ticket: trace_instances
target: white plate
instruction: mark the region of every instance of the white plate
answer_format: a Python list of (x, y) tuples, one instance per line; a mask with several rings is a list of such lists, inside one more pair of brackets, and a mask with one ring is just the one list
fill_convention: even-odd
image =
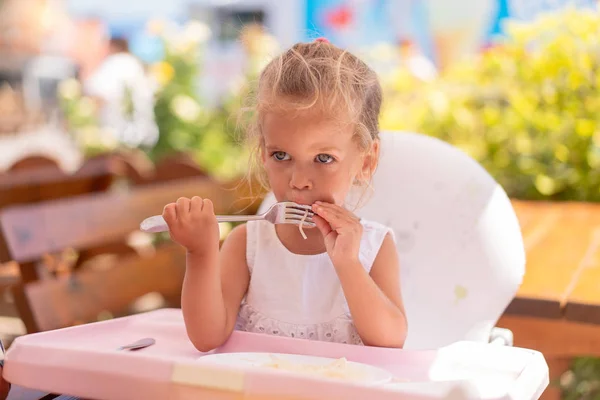
[(220, 353), (203, 356), (197, 360), (203, 363), (213, 363), (246, 369), (255, 368), (266, 368), (278, 373), (291, 373), (307, 375), (320, 379), (327, 379), (342, 380), (348, 382), (370, 385), (376, 385), (388, 383), (393, 377), (389, 371), (366, 364), (339, 359), (311, 356), (277, 353)]

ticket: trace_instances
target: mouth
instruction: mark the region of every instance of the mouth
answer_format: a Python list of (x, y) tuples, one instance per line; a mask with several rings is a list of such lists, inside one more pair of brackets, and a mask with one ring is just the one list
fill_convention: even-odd
[(306, 197), (302, 197), (293, 195), (289, 195), (291, 196), (287, 197), (286, 201), (290, 201), (300, 205), (309, 206), (313, 207), (311, 206), (317, 201), (321, 201), (325, 203), (334, 203), (334, 201), (332, 197), (327, 195), (323, 196), (313, 197), (315, 198), (307, 199)]
[(291, 198), (287, 201), (290, 201), (300, 205), (311, 206), (315, 203), (314, 202), (310, 202), (300, 199), (295, 198)]

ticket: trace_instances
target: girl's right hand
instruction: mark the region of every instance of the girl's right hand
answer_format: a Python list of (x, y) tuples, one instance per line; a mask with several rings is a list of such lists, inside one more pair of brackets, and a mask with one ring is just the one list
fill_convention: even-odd
[(220, 236), (218, 223), (214, 211), (213, 203), (209, 199), (205, 199), (195, 196), (191, 200), (183, 197), (178, 199), (176, 203), (171, 203), (165, 206), (162, 215), (169, 228), (171, 239), (186, 248), (189, 253), (202, 256), (207, 254), (215, 250), (218, 254)]

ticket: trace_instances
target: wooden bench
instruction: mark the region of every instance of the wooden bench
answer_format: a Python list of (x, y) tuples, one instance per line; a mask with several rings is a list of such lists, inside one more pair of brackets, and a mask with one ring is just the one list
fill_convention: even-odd
[[(161, 280), (170, 280), (169, 273), (182, 277), (176, 269), (185, 266), (181, 261), (174, 262), (173, 271), (165, 267), (166, 260), (181, 260), (177, 250), (157, 250), (157, 257), (140, 260), (137, 254), (116, 266), (117, 270), (105, 275), (99, 272), (77, 271), (63, 280), (41, 280), (37, 268), (45, 255), (71, 248), (80, 251), (123, 242), (133, 232), (137, 231), (141, 221), (148, 216), (161, 213), (164, 206), (182, 196), (189, 197), (196, 195), (213, 199), (216, 213), (227, 214), (244, 210), (248, 213), (254, 213), (258, 202), (247, 199), (247, 186), (227, 185), (218, 184), (207, 178), (190, 178), (135, 188), (125, 193), (115, 192), (85, 195), (33, 204), (8, 207), (0, 211), (0, 226), (4, 234), (4, 242), (0, 244), (0, 262), (13, 260), (19, 263), (22, 281), (13, 288), (15, 302), (28, 332), (50, 329), (64, 325), (67, 321), (84, 320), (96, 311), (75, 312), (78, 305), (85, 304), (84, 298), (92, 299), (96, 291), (80, 291), (76, 295), (75, 290), (101, 285), (107, 292), (106, 298), (99, 303), (114, 306), (108, 299), (113, 290), (108, 282), (113, 282), (115, 290), (124, 287), (126, 281), (135, 286), (137, 281), (120, 278), (121, 271), (141, 271), (145, 268), (151, 277), (139, 276), (139, 280), (152, 279), (153, 283), (144, 285), (145, 290), (129, 291), (136, 295), (156, 284), (159, 289)], [(81, 284), (73, 284), (73, 277), (78, 281), (83, 280)], [(53, 303), (48, 297), (61, 299)], [(126, 276), (135, 276), (134, 272)], [(172, 293), (166, 293), (173, 299)], [(169, 290), (175, 289), (171, 284)], [(53, 315), (49, 309), (55, 310)]]
[(155, 164), (149, 165), (149, 160), (143, 156), (134, 154), (127, 154), (124, 157), (130, 165), (135, 166), (128, 171), (128, 178), (132, 185), (147, 185), (181, 179), (203, 177), (208, 177), (208, 175), (193, 159), (189, 154), (183, 153), (175, 153), (161, 159)]
[[(78, 271), (72, 275), (49, 280), (39, 280), (25, 285), (22, 299), (27, 301), (28, 308), (36, 325), (26, 324), (28, 332), (37, 330), (46, 331), (99, 320), (108, 317), (116, 317), (131, 314), (131, 306), (134, 301), (150, 293), (159, 293), (166, 301), (165, 305), (172, 307), (180, 307), (180, 292), (185, 270), (185, 251), (180, 247), (172, 244), (159, 247), (152, 256), (131, 255), (120, 257), (105, 269)], [(23, 310), (22, 303), (18, 310)]]
[(208, 176), (206, 172), (194, 161), (190, 155), (183, 153), (176, 153), (162, 159), (156, 164), (155, 170), (155, 174), (153, 177), (153, 182), (161, 182), (184, 178)]
[(7, 172), (11, 172), (29, 170), (35, 168), (40, 168), (53, 169), (58, 171), (62, 170), (56, 159), (54, 159), (43, 155), (31, 155), (17, 161), (11, 165)]
[[(90, 158), (84, 161), (75, 172), (70, 173), (63, 170), (55, 160), (41, 155), (30, 155), (13, 163), (6, 172), (0, 174), (0, 209), (9, 205), (31, 203), (108, 190), (118, 180), (124, 180), (128, 184), (136, 184), (140, 182), (153, 182), (156, 172), (153, 164), (144, 153), (138, 150), (125, 151), (123, 150)], [(181, 177), (188, 177), (184, 173)]]
[[(30, 155), (14, 162), (6, 172), (0, 174), (0, 209), (11, 205), (31, 203), (77, 195), (90, 192), (108, 190), (115, 178), (120, 172), (120, 165), (108, 159), (87, 161), (74, 175), (65, 173), (54, 159), (41, 155)], [(15, 316), (16, 312), (12, 303), (6, 299), (9, 286), (18, 281), (18, 275), (11, 264), (4, 264), (0, 263), (0, 316)]]
[(0, 209), (12, 205), (38, 202), (87, 193), (107, 190), (115, 177), (121, 174), (121, 165), (110, 158), (89, 159), (75, 174), (68, 174), (57, 168), (36, 167), (30, 168), (22, 168), (0, 175)]
[[(569, 366), (573, 358), (579, 356), (600, 356), (600, 205), (596, 204), (562, 202), (558, 203), (513, 201), (522, 229), (527, 256), (527, 264), (525, 277), (517, 296), (508, 308), (498, 325), (513, 330), (516, 346), (539, 350), (546, 356), (550, 369), (551, 379), (557, 379)], [(558, 399), (559, 391), (551, 386), (544, 395), (543, 399)]]
[(138, 151), (126, 152), (122, 151), (96, 157), (86, 160), (77, 172), (70, 174), (61, 170), (59, 166), (50, 159), (43, 156), (29, 156), (13, 164), (8, 173), (0, 175), (0, 209), (10, 205), (32, 203), (74, 196), (83, 194), (107, 191), (119, 180), (124, 180), (128, 182), (149, 179), (154, 172), (153, 166), (144, 154)]
[(32, 156), (41, 156), (55, 160), (65, 171), (72, 171), (76, 169), (82, 158), (82, 154), (68, 133), (59, 128), (49, 125), (43, 124), (32, 126), (24, 126), (5, 135), (0, 134), (0, 171), (7, 171), (11, 166), (20, 160)]

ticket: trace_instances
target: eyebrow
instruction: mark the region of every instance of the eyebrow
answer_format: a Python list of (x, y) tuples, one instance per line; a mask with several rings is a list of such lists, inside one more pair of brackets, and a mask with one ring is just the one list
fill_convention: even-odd
[[(331, 152), (339, 152), (340, 150), (339, 148), (332, 146), (325, 146), (323, 147), (315, 148), (316, 151), (324, 153)], [(278, 145), (274, 145), (270, 144), (272, 145), (266, 145), (265, 148), (267, 151), (278, 150), (279, 150), (283, 147)]]
[(339, 151), (339, 148), (331, 146), (326, 146), (328, 147), (322, 147), (318, 149), (318, 151), (323, 152), (332, 152)]

